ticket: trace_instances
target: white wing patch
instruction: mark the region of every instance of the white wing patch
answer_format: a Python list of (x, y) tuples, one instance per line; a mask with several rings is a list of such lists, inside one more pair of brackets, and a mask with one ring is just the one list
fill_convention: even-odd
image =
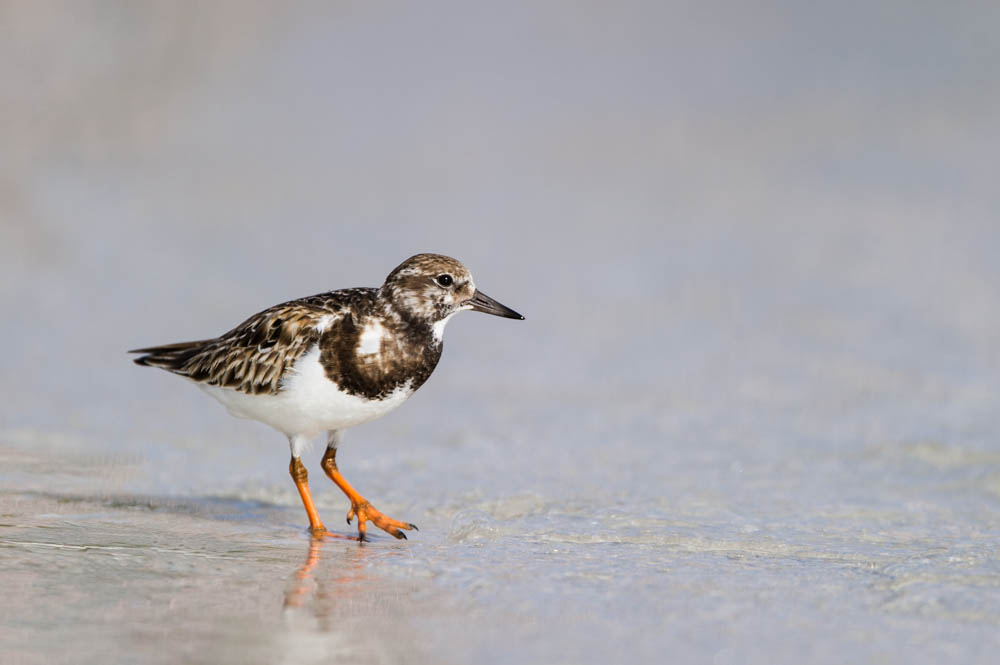
[(372, 318), (364, 327), (360, 336), (357, 352), (360, 355), (370, 355), (379, 353), (385, 334), (385, 330), (381, 324), (376, 319)]
[(321, 316), (315, 325), (316, 330), (321, 333), (326, 331), (337, 317), (332, 314), (328, 314)]

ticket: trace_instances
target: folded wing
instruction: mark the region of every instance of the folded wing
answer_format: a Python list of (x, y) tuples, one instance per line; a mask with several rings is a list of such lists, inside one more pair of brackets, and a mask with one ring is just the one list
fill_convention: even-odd
[(345, 304), (334, 292), (281, 304), (254, 315), (232, 330), (217, 338), (136, 349), (129, 352), (141, 354), (134, 362), (143, 366), (157, 367), (202, 383), (224, 387), (250, 394), (275, 394), (280, 392), (282, 380), (294, 363), (318, 341), (322, 331), (345, 312)]

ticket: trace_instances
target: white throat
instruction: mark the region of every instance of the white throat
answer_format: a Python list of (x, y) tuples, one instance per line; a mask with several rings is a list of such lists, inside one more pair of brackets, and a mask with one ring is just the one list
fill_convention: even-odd
[(456, 310), (444, 318), (434, 323), (432, 327), (433, 336), (436, 341), (440, 343), (443, 339), (443, 335), (445, 327), (450, 319), (460, 310)]

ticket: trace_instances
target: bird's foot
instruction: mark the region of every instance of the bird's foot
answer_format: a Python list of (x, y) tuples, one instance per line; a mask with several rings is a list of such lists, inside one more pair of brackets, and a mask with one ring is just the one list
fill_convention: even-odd
[(320, 541), (328, 539), (346, 539), (353, 540), (353, 536), (346, 535), (328, 530), (321, 524), (316, 527), (310, 527), (308, 531), (311, 539)]
[(402, 522), (388, 517), (376, 509), (366, 500), (352, 503), (351, 509), (347, 512), (347, 523), (351, 524), (354, 517), (358, 518), (358, 532), (360, 541), (366, 540), (366, 522), (370, 521), (376, 526), (398, 539), (407, 539), (402, 530), (419, 530), (414, 524)]
[(310, 526), (308, 530), (309, 533), (312, 538), (320, 539), (334, 536), (336, 535), (326, 529), (326, 528), (323, 524), (319, 524), (314, 526)]

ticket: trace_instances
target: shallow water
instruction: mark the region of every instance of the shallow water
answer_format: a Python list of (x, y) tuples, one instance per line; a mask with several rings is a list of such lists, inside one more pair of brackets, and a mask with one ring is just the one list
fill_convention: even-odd
[[(19, 34), (0, 43), (5, 121), (0, 124), (0, 297), (6, 313), (0, 362), (0, 662), (7, 663), (521, 663), (694, 663), (991, 662), (1000, 643), (1000, 267), (999, 195), (990, 173), (997, 153), (996, 13), (866, 13), (862, 24), (848, 8), (819, 15), (789, 7), (744, 16), (736, 6), (704, 11), (663, 3), (573, 12), (529, 3), (319, 9), (217, 4), (196, 22), (166, 5), (129, 12), (18, 10)], [(124, 349), (218, 334), (269, 304), (330, 288), (377, 284), (397, 262), (416, 251), (440, 251), (464, 260), (485, 292), (527, 315), (524, 323), (468, 314), (451, 321), (440, 367), (414, 398), (387, 418), (348, 432), (338, 461), (346, 477), (382, 511), (420, 526), (407, 541), (309, 540), (281, 434), (237, 419), (178, 378), (129, 364)], [(319, 446), (304, 457), (326, 526), (347, 537), (346, 500), (321, 474)]]

